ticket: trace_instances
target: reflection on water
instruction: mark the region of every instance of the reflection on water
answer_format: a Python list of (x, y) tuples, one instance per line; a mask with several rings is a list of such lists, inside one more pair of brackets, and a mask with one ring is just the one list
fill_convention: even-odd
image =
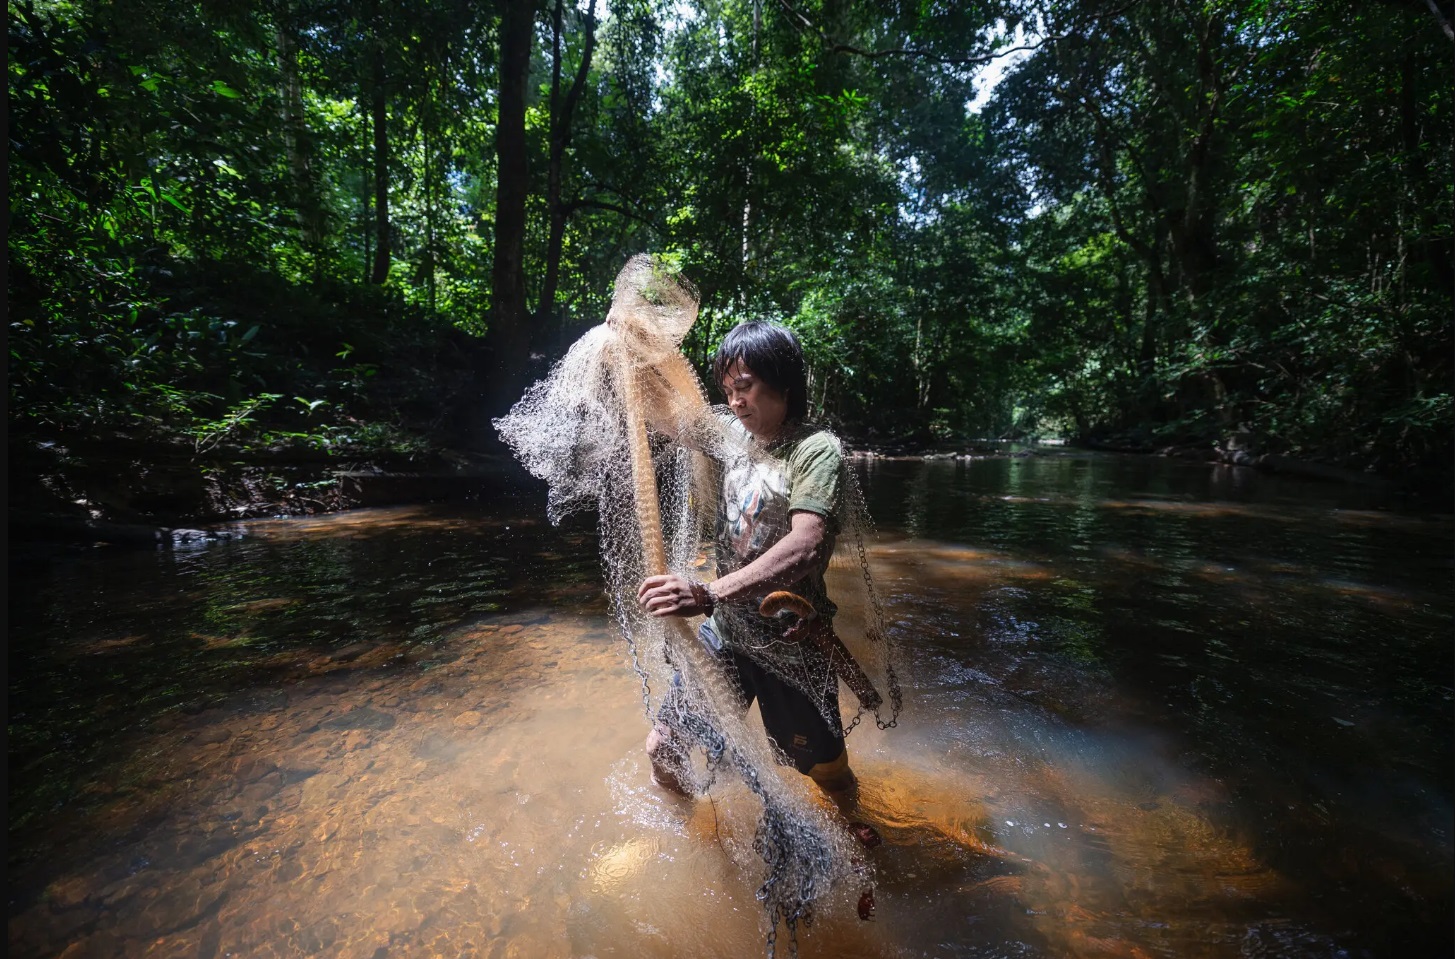
[[(739, 786), (722, 782), (707, 801), (681, 802), (653, 788), (641, 757), (642, 695), (603, 601), (590, 522), (548, 528), (536, 495), (522, 492), (481, 511), (456, 504), (244, 524), (244, 539), (190, 552), (124, 553), (104, 548), (11, 557), (9, 951), (15, 956), (753, 956), (764, 945), (751, 851), (753, 802)], [(863, 783), (862, 814), (879, 828), (875, 922), (859, 922), (848, 890), (799, 939), (805, 956), (1404, 956), (1452, 951), (1451, 522), (1390, 512), (1367, 491), (1301, 485), (1179, 462), (1065, 455), (969, 463), (870, 463), (863, 480), (881, 531), (869, 549), (905, 659), (906, 717), (896, 730), (857, 729), (849, 744)]]

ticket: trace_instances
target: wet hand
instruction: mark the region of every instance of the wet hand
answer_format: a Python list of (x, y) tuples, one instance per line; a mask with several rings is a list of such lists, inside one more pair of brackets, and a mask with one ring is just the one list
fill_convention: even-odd
[(638, 589), (638, 602), (646, 612), (658, 617), (703, 615), (708, 611), (696, 601), (692, 581), (674, 574), (667, 574), (647, 577)]

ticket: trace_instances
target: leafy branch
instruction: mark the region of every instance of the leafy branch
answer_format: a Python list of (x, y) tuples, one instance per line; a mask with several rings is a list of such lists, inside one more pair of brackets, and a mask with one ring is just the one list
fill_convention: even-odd
[[(818, 37), (827, 52), (847, 54), (872, 59), (892, 57), (905, 57), (929, 61), (950, 66), (980, 66), (1019, 52), (1033, 52), (1048, 44), (1065, 40), (1079, 35), (1079, 31), (1071, 30), (1061, 34), (1043, 37), (1035, 42), (976, 56), (946, 56), (927, 49), (910, 47), (869, 50), (836, 40), (786, 0), (778, 0), (779, 5), (787, 15), (792, 25), (802, 33), (811, 33)], [(1140, 0), (1134, 1), (1102, 15), (1106, 19), (1115, 18), (1135, 6)]]

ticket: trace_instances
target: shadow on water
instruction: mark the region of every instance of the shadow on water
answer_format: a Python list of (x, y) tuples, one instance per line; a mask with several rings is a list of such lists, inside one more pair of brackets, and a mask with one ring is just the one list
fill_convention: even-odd
[[(652, 787), (641, 759), (642, 695), (604, 602), (590, 518), (551, 529), (535, 494), (519, 493), (480, 511), (455, 504), (248, 523), (244, 539), (190, 552), (118, 553), (102, 548), (11, 558), (9, 951), (15, 956), (739, 956), (761, 954), (764, 934), (754, 893), (752, 800), (730, 782), (695, 804), (671, 800)], [(1362, 956), (1447, 954), (1452, 946), (1451, 521), (1389, 512), (1371, 493), (1285, 483), (1235, 470), (1143, 459), (1068, 455), (958, 463), (869, 463), (862, 478), (881, 531), (869, 549), (903, 653), (907, 708), (899, 729), (858, 729), (850, 739), (866, 817), (878, 825), (876, 922), (860, 923), (847, 891), (799, 939), (805, 956)]]

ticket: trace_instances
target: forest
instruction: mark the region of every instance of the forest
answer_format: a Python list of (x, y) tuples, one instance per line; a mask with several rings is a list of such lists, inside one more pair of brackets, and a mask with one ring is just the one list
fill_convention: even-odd
[(699, 287), (704, 311), (684, 349), (702, 370), (727, 329), (745, 318), (775, 319), (798, 332), (811, 362), (811, 413), (859, 444), (932, 450), (996, 439), (1053, 439), (1147, 451), (1228, 443), (1362, 472), (1448, 481), (1452, 457), (1452, 296), (1455, 272), (1451, 9), (1432, 0), (1332, 4), (1313, 0), (991, 0), (964, 3), (843, 0), (361, 0), (275, 0), (246, 4), (177, 0), (9, 2), (8, 299), (10, 446), (44, 472), (43, 450), (129, 462), (421, 462), (494, 443), (489, 423), (607, 310), (614, 274), (632, 253), (653, 251)]

